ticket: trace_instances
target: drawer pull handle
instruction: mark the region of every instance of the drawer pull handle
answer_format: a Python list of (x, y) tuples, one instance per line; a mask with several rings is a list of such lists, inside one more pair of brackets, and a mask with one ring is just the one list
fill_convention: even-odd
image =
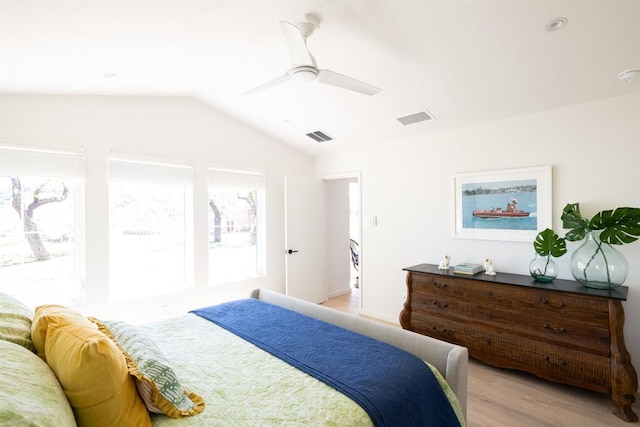
[(562, 308), (566, 305), (562, 302), (557, 303), (559, 304), (551, 304), (545, 297), (541, 297), (540, 300), (543, 304), (548, 305), (553, 308), (558, 308), (556, 309)]
[(555, 333), (560, 334), (566, 332), (566, 330), (565, 328), (551, 327), (549, 325), (545, 324), (542, 326), (546, 329), (550, 329)]
[(447, 306), (447, 302), (439, 303), (438, 302), (434, 300), (433, 302), (432, 300), (433, 305), (437, 306), (439, 308), (446, 308)]
[(567, 362), (563, 360), (561, 360), (557, 363), (552, 362), (550, 356), (546, 355), (544, 356), (544, 360), (548, 362), (550, 364), (556, 366), (566, 367), (567, 366)]
[(433, 330), (444, 334), (448, 333), (448, 330), (444, 328), (440, 329), (439, 329), (435, 326), (432, 327)]
[(492, 319), (494, 318), (493, 314), (489, 313), (486, 317), (491, 320)]
[(486, 341), (487, 346), (488, 345), (492, 345), (492, 341), (489, 339), (487, 340)]
[(435, 286), (440, 289), (443, 289), (447, 287), (447, 284), (446, 283), (442, 284), (434, 281), (433, 284)]

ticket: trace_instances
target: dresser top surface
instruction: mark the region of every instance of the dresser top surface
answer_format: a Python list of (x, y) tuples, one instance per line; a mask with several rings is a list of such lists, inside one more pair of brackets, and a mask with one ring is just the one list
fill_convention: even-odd
[(439, 270), (437, 265), (429, 264), (420, 264), (414, 266), (403, 268), (404, 271), (426, 273), (463, 279), (475, 280), (490, 283), (494, 283), (527, 287), (538, 289), (543, 289), (567, 292), (577, 294), (608, 298), (626, 301), (628, 293), (628, 287), (622, 286), (610, 290), (604, 289), (595, 289), (582, 286), (579, 282), (570, 280), (556, 279), (550, 283), (537, 282), (530, 276), (498, 272), (495, 276), (486, 275), (482, 272), (474, 275), (455, 274), (452, 267), (448, 270)]

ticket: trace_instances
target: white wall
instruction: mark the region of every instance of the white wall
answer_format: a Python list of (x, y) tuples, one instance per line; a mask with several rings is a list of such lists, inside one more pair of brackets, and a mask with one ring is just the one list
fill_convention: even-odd
[[(86, 282), (87, 310), (96, 316), (108, 310), (109, 315), (130, 318), (143, 310), (147, 316), (181, 313), (188, 309), (248, 295), (250, 288), (265, 287), (284, 293), (284, 191), (283, 184), (284, 176), (314, 177), (314, 159), (192, 98), (180, 97), (50, 96), (42, 95), (5, 95), (0, 96), (0, 139), (4, 142), (57, 147), (86, 146)], [(195, 289), (176, 295), (162, 295), (142, 302), (134, 301), (104, 308), (108, 290), (108, 155), (111, 151), (160, 159), (190, 161), (194, 166), (195, 285)], [(267, 248), (266, 277), (233, 284), (213, 287), (207, 287), (208, 262), (207, 199), (207, 168), (211, 166), (235, 167), (264, 171), (266, 175), (267, 206), (266, 210)]]
[[(362, 218), (377, 216), (377, 227), (363, 226), (361, 288), (363, 313), (397, 322), (405, 291), (405, 275), (401, 268), (421, 263), (438, 263), (444, 254), (452, 255), (452, 262), (478, 261), (491, 256), (498, 271), (528, 275), (528, 264), (535, 254), (531, 243), (453, 239), (453, 176), (458, 173), (553, 165), (553, 228), (559, 235), (565, 235), (560, 218), (563, 207), (568, 203), (579, 202), (584, 217), (590, 217), (601, 210), (625, 206), (640, 207), (640, 94), (633, 94), (489, 123), (411, 140), (402, 141), (321, 157), (316, 162), (318, 176), (360, 169), (362, 176)], [(623, 305), (626, 313), (626, 342), (636, 368), (640, 367), (640, 241), (619, 248), (628, 260), (630, 269), (625, 286), (630, 287), (628, 299)], [(571, 279), (568, 263), (570, 255), (579, 244), (569, 242), (569, 253), (559, 260), (560, 278)]]

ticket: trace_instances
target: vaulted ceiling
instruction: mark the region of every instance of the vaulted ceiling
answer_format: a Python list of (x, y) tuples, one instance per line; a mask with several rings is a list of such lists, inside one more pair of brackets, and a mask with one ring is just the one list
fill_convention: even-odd
[[(373, 144), (412, 138), (440, 131), (640, 91), (640, 80), (627, 83), (616, 78), (622, 70), (640, 68), (640, 1), (518, 1), (403, 1), (399, 0), (249, 1), (238, 0), (62, 1), (1, 0), (0, 15), (0, 92), (15, 93), (193, 96), (289, 144), (315, 155)], [(279, 21), (302, 22), (309, 13), (320, 25), (306, 42), (320, 69), (330, 69), (383, 89), (372, 97), (324, 84), (290, 81), (247, 96), (244, 92), (283, 74), (292, 66)], [(436, 119), (404, 126), (397, 118), (427, 110)], [(335, 139), (318, 143), (305, 135), (320, 129)], [(554, 32), (546, 29), (548, 23), (558, 17), (567, 18), (566, 26)]]

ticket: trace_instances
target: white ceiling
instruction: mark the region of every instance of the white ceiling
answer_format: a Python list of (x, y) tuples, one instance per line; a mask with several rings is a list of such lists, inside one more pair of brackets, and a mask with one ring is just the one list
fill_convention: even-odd
[[(616, 78), (621, 70), (640, 67), (640, 1), (518, 1), (412, 1), (336, 0), (314, 1), (171, 0), (161, 1), (58, 1), (2, 0), (0, 12), (0, 91), (10, 93), (149, 95), (191, 95), (281, 140), (315, 155), (377, 143), (401, 140), (453, 128), (639, 91), (640, 81), (625, 83)], [(290, 59), (278, 21), (300, 22), (309, 11), (318, 15), (322, 23), (307, 43), (320, 68), (330, 69), (384, 89), (372, 97), (325, 85), (292, 82), (249, 96), (242, 93), (282, 74), (290, 67)], [(404, 127), (396, 118), (426, 109), (438, 119)], [(548, 32), (544, 27), (553, 17), (567, 17), (568, 25), (560, 31)], [(322, 129), (336, 140), (319, 144), (304, 135)]]

